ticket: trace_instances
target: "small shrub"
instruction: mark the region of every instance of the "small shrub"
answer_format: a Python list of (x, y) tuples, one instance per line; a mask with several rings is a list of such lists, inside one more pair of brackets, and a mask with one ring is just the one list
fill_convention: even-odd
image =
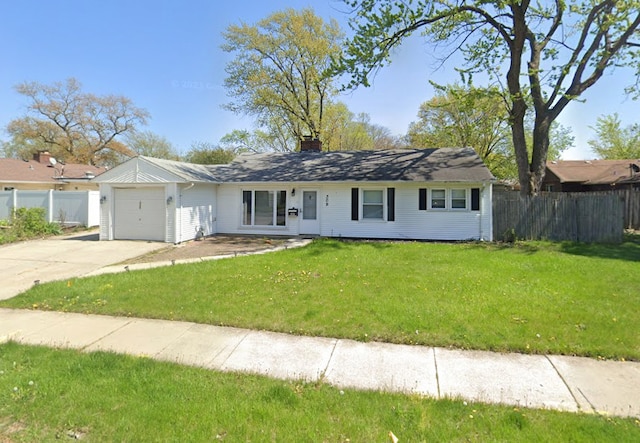
[(509, 228), (511, 229), (508, 229), (503, 233), (502, 240), (507, 243), (515, 243), (517, 239), (517, 235), (515, 229), (513, 228)]
[(22, 240), (45, 235), (58, 235), (62, 233), (60, 226), (55, 223), (50, 223), (46, 221), (44, 208), (18, 208), (12, 212), (11, 218), (8, 224), (9, 228), (2, 230), (6, 231), (3, 236), (3, 242), (6, 243), (11, 241)]

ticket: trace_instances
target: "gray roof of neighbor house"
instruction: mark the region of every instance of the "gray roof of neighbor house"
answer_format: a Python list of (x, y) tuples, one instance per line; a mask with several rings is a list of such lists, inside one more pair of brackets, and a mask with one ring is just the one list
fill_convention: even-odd
[(548, 161), (546, 164), (547, 169), (553, 173), (562, 183), (571, 182), (580, 183), (586, 185), (596, 185), (617, 183), (634, 181), (640, 179), (640, 160), (629, 159), (625, 160), (586, 160), (578, 161), (574, 160), (556, 161)]
[(240, 155), (230, 164), (210, 167), (213, 174), (222, 182), (297, 182), (392, 181), (481, 182), (495, 179), (475, 151), (471, 148), (442, 148), (440, 149), (415, 149), (393, 150), (316, 152), (249, 154)]

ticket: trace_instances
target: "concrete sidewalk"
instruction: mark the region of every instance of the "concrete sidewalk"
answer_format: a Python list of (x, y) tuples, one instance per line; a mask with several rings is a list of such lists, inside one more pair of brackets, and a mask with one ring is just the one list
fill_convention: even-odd
[(307, 337), (181, 322), (22, 310), (0, 309), (0, 342), (11, 340), (26, 344), (78, 349), (86, 352), (105, 351), (141, 356), (222, 371), (250, 372), (280, 379), (302, 379), (308, 381), (322, 381), (337, 387), (409, 393), (438, 398), (454, 397), (474, 401), (576, 412), (580, 411), (623, 416), (640, 417), (640, 362), (598, 361), (586, 358), (495, 353), (379, 343), (365, 343), (340, 339)]

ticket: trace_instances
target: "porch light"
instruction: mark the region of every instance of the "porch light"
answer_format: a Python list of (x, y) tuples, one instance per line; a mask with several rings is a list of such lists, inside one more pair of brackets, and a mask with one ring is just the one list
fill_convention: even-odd
[(100, 204), (104, 204), (107, 200), (107, 199), (106, 195), (104, 195), (100, 197)]
[(291, 192), (291, 196), (295, 196), (295, 188), (292, 188)]
[(169, 196), (166, 201), (166, 204), (169, 205), (172, 203), (173, 199), (173, 197), (171, 196)]

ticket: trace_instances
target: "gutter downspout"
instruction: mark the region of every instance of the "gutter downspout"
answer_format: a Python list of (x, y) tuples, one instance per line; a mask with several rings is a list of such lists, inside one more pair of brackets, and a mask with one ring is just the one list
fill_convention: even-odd
[[(488, 217), (488, 225), (489, 229), (488, 236), (486, 240), (491, 242), (494, 240), (493, 237), (493, 195), (492, 197), (493, 189), (493, 180), (488, 182), (483, 182), (482, 193), (488, 192), (489, 193), (488, 197), (489, 203), (488, 205), (483, 205), (481, 207), (488, 206), (486, 213)], [(481, 233), (483, 232), (481, 226)]]

